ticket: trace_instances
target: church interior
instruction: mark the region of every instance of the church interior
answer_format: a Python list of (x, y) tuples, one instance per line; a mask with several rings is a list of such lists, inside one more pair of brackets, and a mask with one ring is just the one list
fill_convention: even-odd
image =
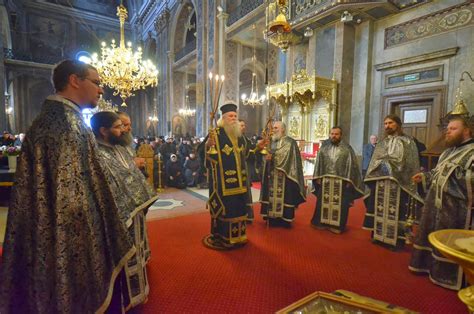
[[(432, 283), (429, 276), (416, 274), (408, 269), (413, 245), (394, 250), (371, 243), (371, 232), (362, 228), (366, 207), (362, 198), (355, 200), (350, 208), (346, 230), (341, 234), (314, 229), (310, 223), (316, 203), (311, 184), (318, 151), (334, 127), (340, 128), (344, 142), (352, 147), (360, 169), (364, 147), (372, 135), (384, 138), (384, 117), (393, 113), (401, 118), (403, 133), (421, 143), (420, 161), (425, 170), (432, 170), (445, 147), (442, 140), (450, 114), (460, 114), (474, 122), (474, 0), (18, 0), (0, 0), (0, 128), (4, 137), (21, 144), (33, 121), (41, 112), (44, 99), (55, 92), (50, 71), (64, 58), (94, 64), (100, 71), (104, 92), (96, 109), (83, 110), (82, 115), (87, 124), (97, 110), (124, 112), (130, 117), (137, 155), (146, 161), (147, 180), (158, 193), (158, 200), (149, 208), (146, 216), (151, 255), (147, 268), (150, 290), (146, 302), (132, 309), (131, 313), (266, 313), (270, 312), (347, 313), (465, 313), (467, 308), (455, 291)], [(273, 227), (261, 216), (262, 174), (257, 167), (250, 180), (255, 219), (246, 226), (248, 242), (244, 247), (227, 251), (211, 250), (201, 242), (213, 225), (208, 208), (209, 190), (206, 178), (181, 185), (169, 184), (167, 161), (174, 153), (182, 162), (197, 152), (198, 146), (215, 126), (214, 114), (219, 105), (236, 104), (238, 119), (244, 120), (246, 137), (256, 141), (266, 136), (272, 121), (284, 121), (288, 136), (296, 140), (300, 152), (307, 200), (297, 207), (291, 227)], [(14, 151), (10, 154), (4, 139), (4, 156), (0, 158), (0, 256), (6, 230), (10, 196), (15, 180)], [(118, 77), (125, 72), (138, 77), (121, 84)], [(138, 61), (146, 65), (140, 70), (130, 68)], [(173, 143), (174, 151), (163, 151), (168, 142)]]

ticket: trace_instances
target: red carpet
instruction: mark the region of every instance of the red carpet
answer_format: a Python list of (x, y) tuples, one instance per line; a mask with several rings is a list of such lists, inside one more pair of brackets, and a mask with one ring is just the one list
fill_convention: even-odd
[[(149, 266), (150, 293), (148, 303), (138, 308), (139, 313), (267, 313), (276, 311), (315, 291), (331, 292), (338, 289), (343, 289), (426, 313), (466, 313), (466, 308), (458, 299), (456, 293), (432, 284), (428, 277), (412, 275), (407, 268), (411, 251), (394, 252), (371, 243), (369, 233), (361, 229), (364, 211), (362, 203), (357, 203), (357, 207), (352, 209), (349, 219), (349, 230), (341, 236), (311, 228), (309, 224), (314, 209), (315, 199), (312, 195), (296, 214), (296, 221), (291, 229), (273, 228), (268, 229), (259, 216), (248, 228), (249, 243), (243, 249), (227, 252), (219, 252), (205, 248), (201, 243), (201, 238), (209, 232), (210, 219), (208, 214), (199, 214), (163, 220), (150, 221), (148, 231), (152, 249), (152, 257)], [(256, 213), (260, 206), (256, 205)]]

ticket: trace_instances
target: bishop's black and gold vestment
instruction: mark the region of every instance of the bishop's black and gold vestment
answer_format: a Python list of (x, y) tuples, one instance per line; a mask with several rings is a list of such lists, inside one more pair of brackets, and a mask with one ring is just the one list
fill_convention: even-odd
[(231, 139), (226, 133), (223, 128), (216, 128), (215, 145), (216, 153), (212, 154), (206, 153), (206, 166), (209, 170), (209, 197), (208, 206), (211, 216), (211, 234), (203, 240), (205, 245), (217, 249), (228, 249), (241, 246), (247, 242), (246, 229), (247, 209), (246, 211), (247, 198), (247, 176), (245, 163), (247, 151), (243, 138)]

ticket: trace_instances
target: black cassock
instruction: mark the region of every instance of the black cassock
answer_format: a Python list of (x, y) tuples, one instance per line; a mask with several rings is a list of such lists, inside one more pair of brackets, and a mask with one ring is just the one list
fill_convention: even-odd
[(211, 234), (203, 240), (205, 245), (217, 249), (227, 249), (241, 246), (247, 242), (246, 229), (246, 225), (247, 213), (246, 209), (247, 197), (247, 176), (245, 163), (247, 151), (246, 146), (242, 137), (232, 140), (228, 137), (223, 128), (216, 128), (216, 135), (215, 144), (216, 153), (206, 153), (206, 166), (209, 170), (210, 174), (209, 181), (209, 197), (208, 206), (211, 216)]

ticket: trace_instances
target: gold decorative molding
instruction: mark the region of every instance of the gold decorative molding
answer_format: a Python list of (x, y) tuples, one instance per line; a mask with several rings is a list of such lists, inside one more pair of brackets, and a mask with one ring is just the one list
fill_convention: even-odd
[[(327, 137), (330, 128), (335, 124), (337, 115), (337, 80), (316, 76), (315, 73), (309, 76), (305, 69), (303, 69), (292, 74), (291, 81), (268, 86), (267, 89), (267, 95), (269, 100), (274, 101), (280, 105), (283, 118), (287, 122), (288, 126), (289, 135), (295, 138), (311, 141), (319, 140)], [(313, 127), (316, 130), (308, 130)]]
[(337, 82), (334, 80), (317, 76), (313, 73), (310, 77), (307, 73), (305, 68), (292, 75), (291, 81), (267, 86), (267, 96), (270, 100), (272, 98), (277, 101), (277, 103), (283, 107), (287, 107), (292, 100), (298, 101), (303, 107), (311, 107), (315, 101), (322, 97), (330, 104), (337, 104)]
[(385, 49), (430, 36), (444, 33), (474, 24), (474, 3), (471, 1), (467, 1), (459, 5), (453, 6), (446, 9), (435, 12), (404, 23), (389, 27), (385, 29), (384, 44)]

